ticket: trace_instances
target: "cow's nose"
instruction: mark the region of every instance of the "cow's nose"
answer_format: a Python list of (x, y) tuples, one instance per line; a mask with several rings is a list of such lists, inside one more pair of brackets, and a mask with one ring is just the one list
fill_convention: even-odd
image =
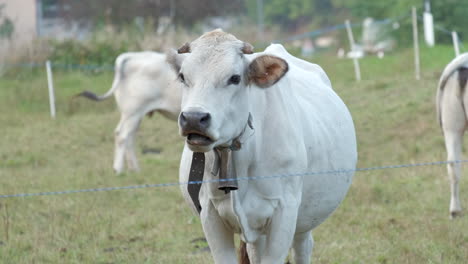
[(183, 131), (195, 131), (204, 132), (210, 126), (211, 120), (211, 116), (209, 113), (203, 112), (183, 112), (180, 114), (179, 123)]

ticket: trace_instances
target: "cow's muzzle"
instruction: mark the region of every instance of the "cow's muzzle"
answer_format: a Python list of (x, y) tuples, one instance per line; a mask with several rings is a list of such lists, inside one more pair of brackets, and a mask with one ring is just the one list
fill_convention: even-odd
[(207, 133), (209, 127), (211, 123), (211, 115), (205, 112), (190, 111), (186, 112), (182, 112), (179, 117), (179, 124), (182, 132), (182, 136), (187, 137), (187, 141), (190, 145), (201, 146), (207, 146), (213, 143), (214, 141)]

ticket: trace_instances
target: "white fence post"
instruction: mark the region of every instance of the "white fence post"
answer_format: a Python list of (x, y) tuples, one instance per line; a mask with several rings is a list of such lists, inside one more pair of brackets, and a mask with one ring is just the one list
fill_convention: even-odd
[(47, 76), (48, 84), (49, 97), (50, 109), (50, 113), (52, 118), (55, 119), (56, 115), (55, 104), (55, 100), (53, 82), (53, 77), (52, 73), (51, 64), (49, 60), (47, 60), (46, 65)]
[(426, 12), (425, 11), (423, 15), (424, 29), (424, 34), (426, 43), (429, 47), (433, 47), (435, 43), (434, 31), (433, 22), (433, 17), (431, 13)]
[[(347, 20), (346, 19), (345, 24), (347, 31), (351, 49), (352, 52), (355, 51), (355, 44), (353, 35), (350, 22), (351, 21)], [(353, 61), (355, 72), (355, 76), (357, 81), (359, 81), (361, 80), (361, 76), (360, 67), (358, 59), (358, 58), (353, 57)]]
[(414, 49), (415, 57), (414, 55), (415, 63), (415, 74), (416, 80), (420, 80), (420, 64), (419, 51), (418, 36), (417, 17), (416, 8), (414, 7), (412, 7), (412, 15), (413, 33)]
[(426, 43), (429, 47), (433, 47), (435, 43), (434, 32), (433, 16), (432, 16), (430, 8), (430, 2), (426, 0), (424, 4), (425, 8), (425, 10), (423, 13), (423, 17), (424, 35)]
[(459, 45), (459, 41), (457, 32), (453, 31), (452, 32), (452, 38), (454, 47), (455, 55), (457, 58), (460, 54)]

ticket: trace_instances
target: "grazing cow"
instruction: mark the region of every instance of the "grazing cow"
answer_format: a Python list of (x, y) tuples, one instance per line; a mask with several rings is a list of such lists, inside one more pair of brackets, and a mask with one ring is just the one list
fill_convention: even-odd
[[(436, 103), (439, 123), (442, 129), (445, 140), (448, 161), (456, 161), (461, 159), (463, 134), (467, 127), (468, 123), (467, 119), (468, 113), (466, 107), (468, 104), (468, 96), (466, 92), (468, 76), (468, 53), (464, 53), (453, 60), (447, 65), (443, 72), (439, 82), (436, 99)], [(450, 211), (450, 217), (453, 218), (461, 214), (461, 208), (459, 196), (459, 182), (461, 175), (461, 163), (450, 163), (447, 165), (451, 192)]]
[[(191, 208), (199, 212), (204, 232), (216, 264), (236, 264), (236, 254), (233, 236), (240, 233), (242, 263), (278, 264), (284, 262), (291, 247), (297, 264), (309, 264), (313, 245), (311, 230), (324, 221), (338, 206), (345, 196), (351, 183), (357, 160), (357, 149), (354, 125), (347, 107), (332, 89), (329, 79), (319, 66), (293, 57), (280, 44), (271, 44), (264, 52), (252, 53), (252, 46), (220, 30), (207, 33), (169, 55), (168, 60), (174, 67), (182, 84), (182, 111), (179, 116), (179, 131), (186, 141), (181, 160), (179, 177), (181, 182), (204, 180), (210, 183), (192, 184), (180, 188)], [(347, 172), (298, 174), (294, 173), (331, 171), (350, 168)], [(273, 177), (262, 179), (257, 177), (293, 174), (288, 177)]]
[(179, 87), (175, 87), (177, 77), (169, 65), (166, 61), (166, 55), (154, 52), (128, 52), (118, 56), (115, 63), (115, 75), (111, 89), (103, 95), (99, 96), (89, 91), (82, 92), (77, 96), (82, 96), (97, 101), (105, 100), (114, 94), (121, 116), (119, 123), (115, 130), (115, 153), (113, 167), (117, 173), (121, 173), (124, 168), (124, 158), (127, 162), (129, 169), (134, 170), (139, 170), (138, 162), (135, 154), (134, 145), (134, 138), (137, 130), (142, 119), (146, 114), (150, 115), (155, 111), (172, 120), (177, 120), (180, 110), (181, 93)]

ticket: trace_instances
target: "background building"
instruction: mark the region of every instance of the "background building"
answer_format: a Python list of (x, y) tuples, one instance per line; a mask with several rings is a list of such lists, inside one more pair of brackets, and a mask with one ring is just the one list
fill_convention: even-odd
[[(0, 25), (3, 29), (1, 38), (11, 38), (19, 40), (30, 40), (38, 36), (40, 32), (41, 16), (41, 0), (0, 0), (1, 15), (0, 18)], [(12, 33), (8, 28), (11, 22), (12, 24)]]

